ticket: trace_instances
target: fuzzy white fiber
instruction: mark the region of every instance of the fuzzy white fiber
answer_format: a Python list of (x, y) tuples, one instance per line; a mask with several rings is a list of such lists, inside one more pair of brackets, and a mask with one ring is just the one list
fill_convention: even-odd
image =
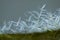
[[(60, 28), (60, 9), (55, 11), (54, 13), (46, 11), (45, 9), (44, 9), (46, 5), (45, 3), (42, 7), (41, 9), (40, 7), (40, 12), (35, 11), (29, 12), (28, 11), (29, 16), (29, 18), (25, 20), (25, 21), (21, 19), (21, 16), (17, 22), (13, 21), (10, 21), (6, 23), (5, 21), (4, 24), (2, 27), (0, 25), (0, 34), (14, 34), (19, 33), (23, 34), (32, 33), (39, 32), (40, 33), (48, 31), (59, 30)], [(28, 17), (28, 15), (26, 13), (27, 17)]]

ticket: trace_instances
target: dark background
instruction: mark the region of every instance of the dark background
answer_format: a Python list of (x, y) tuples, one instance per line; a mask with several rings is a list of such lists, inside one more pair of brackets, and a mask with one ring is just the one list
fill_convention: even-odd
[(12, 20), (17, 21), (19, 17), (22, 17), (23, 16), (25, 12), (36, 10), (38, 9), (38, 11), (41, 6), (42, 8), (42, 4), (43, 6), (46, 2), (46, 9), (49, 11), (54, 11), (58, 8), (60, 8), (60, 0), (0, 0), (0, 25), (2, 25), (5, 20), (8, 21), (8, 20)]

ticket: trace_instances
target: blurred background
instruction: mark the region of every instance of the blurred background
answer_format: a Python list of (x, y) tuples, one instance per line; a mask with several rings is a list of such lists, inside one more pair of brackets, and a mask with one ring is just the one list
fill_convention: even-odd
[(39, 10), (39, 8), (43, 6), (45, 3), (46, 5), (46, 9), (49, 11), (54, 11), (58, 8), (60, 8), (60, 0), (0, 0), (0, 25), (2, 25), (5, 20), (8, 21), (8, 20), (12, 20), (17, 21), (20, 16), (21, 18), (24, 14), (26, 12), (35, 10)]

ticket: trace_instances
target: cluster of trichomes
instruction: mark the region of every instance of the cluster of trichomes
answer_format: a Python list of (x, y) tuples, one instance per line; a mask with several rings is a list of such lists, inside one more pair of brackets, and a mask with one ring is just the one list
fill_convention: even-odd
[[(54, 13), (46, 11), (45, 9), (44, 9), (46, 5), (45, 3), (42, 7), (41, 9), (40, 7), (40, 12), (35, 11), (29, 12), (27, 13), (30, 15), (28, 19), (25, 20), (27, 21), (21, 20), (21, 16), (17, 22), (13, 21), (10, 21), (6, 23), (7, 22), (4, 22), (4, 26), (0, 27), (0, 34), (7, 34), (5, 33), (12, 34), (19, 33), (24, 34), (37, 32), (41, 32), (39, 33), (43, 32), (55, 30), (59, 30), (60, 28), (60, 10), (55, 11)], [(28, 15), (27, 16), (28, 18)]]

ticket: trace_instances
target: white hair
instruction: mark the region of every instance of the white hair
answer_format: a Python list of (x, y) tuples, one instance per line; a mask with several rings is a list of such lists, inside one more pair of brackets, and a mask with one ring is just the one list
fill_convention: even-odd
[[(40, 9), (40, 12), (37, 12), (37, 11), (28, 12), (28, 14), (30, 14), (29, 18), (24, 21), (23, 20), (21, 20), (21, 16), (17, 22), (14, 21), (10, 21), (6, 23), (6, 22), (4, 22), (4, 26), (3, 27), (0, 26), (1, 28), (0, 28), (0, 34), (15, 34), (15, 33), (27, 34), (27, 33), (35, 33), (35, 32), (39, 32), (39, 33), (48, 31), (59, 30), (60, 29), (60, 10), (57, 10), (58, 11), (53, 13), (52, 12), (49, 12), (44, 9), (45, 7), (47, 5), (45, 4), (42, 6), (42, 8)], [(59, 14), (59, 15), (56, 15), (56, 14)], [(27, 14), (26, 15), (27, 15)], [(28, 17), (28, 16), (27, 16)]]

